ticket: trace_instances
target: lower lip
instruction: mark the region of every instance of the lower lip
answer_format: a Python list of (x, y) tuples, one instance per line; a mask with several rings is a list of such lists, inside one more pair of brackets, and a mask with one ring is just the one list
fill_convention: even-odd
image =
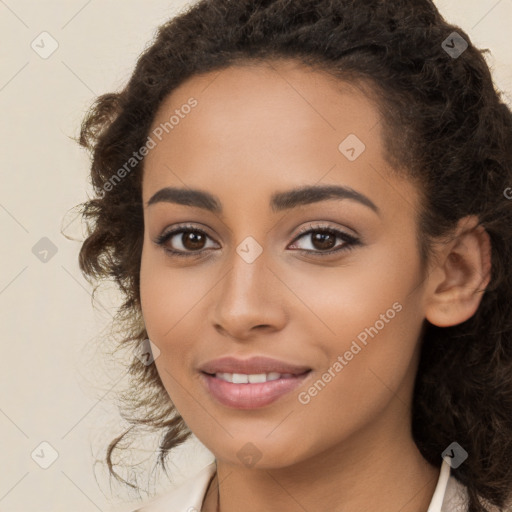
[(294, 377), (286, 378), (282, 378), (261, 383), (257, 383), (237, 384), (225, 381), (212, 375), (202, 373), (202, 380), (213, 397), (219, 402), (225, 406), (242, 409), (252, 409), (262, 407), (272, 403), (301, 385), (311, 372), (311, 371)]

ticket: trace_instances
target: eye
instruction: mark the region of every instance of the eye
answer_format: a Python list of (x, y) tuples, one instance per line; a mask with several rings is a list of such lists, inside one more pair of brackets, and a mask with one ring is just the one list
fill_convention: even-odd
[[(357, 238), (329, 225), (309, 226), (302, 228), (290, 247), (305, 253), (324, 256), (348, 250), (361, 243)], [(158, 236), (154, 242), (160, 245), (170, 256), (189, 257), (200, 256), (209, 249), (220, 247), (215, 243), (208, 245), (208, 241), (213, 241), (206, 232), (192, 225), (181, 225)], [(297, 241), (303, 239), (307, 241), (309, 236), (309, 243), (304, 244), (308, 247), (297, 247)], [(336, 243), (338, 239), (342, 243)]]
[(204, 231), (194, 226), (186, 225), (184, 226), (179, 226), (172, 230), (163, 233), (157, 237), (155, 241), (158, 245), (163, 246), (164, 250), (172, 255), (181, 256), (198, 256), (206, 249), (213, 248), (206, 245), (207, 241), (212, 239)]
[[(348, 250), (361, 243), (357, 238), (340, 230), (327, 225), (318, 225), (316, 226), (307, 226), (301, 229), (298, 236), (294, 240), (293, 245), (288, 246), (294, 248), (297, 244), (298, 240), (304, 239), (310, 243), (303, 244), (307, 247), (298, 247), (298, 250), (307, 253), (317, 253), (317, 255), (322, 256), (343, 251)], [(336, 240), (341, 240), (342, 243), (336, 244)]]

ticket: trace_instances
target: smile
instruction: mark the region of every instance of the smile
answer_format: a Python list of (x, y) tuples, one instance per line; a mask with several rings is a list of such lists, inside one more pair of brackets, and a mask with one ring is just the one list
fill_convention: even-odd
[(282, 374), (275, 372), (271, 372), (269, 373), (250, 374), (234, 373), (216, 373), (215, 377), (222, 380), (236, 384), (259, 383), (276, 380), (282, 378), (290, 378), (295, 376), (291, 374)]
[(267, 406), (300, 386), (312, 371), (308, 370), (300, 374), (283, 374), (275, 372), (253, 374), (231, 373), (221, 373), (209, 374), (202, 371), (201, 379), (207, 391), (216, 401), (225, 406), (241, 409), (252, 409)]

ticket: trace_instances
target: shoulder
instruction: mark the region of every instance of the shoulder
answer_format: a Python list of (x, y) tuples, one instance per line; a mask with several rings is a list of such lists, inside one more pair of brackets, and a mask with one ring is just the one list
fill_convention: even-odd
[(132, 512), (199, 512), (208, 486), (216, 471), (216, 463), (214, 461), (201, 469), (197, 474), (169, 492), (156, 498), (139, 508)]

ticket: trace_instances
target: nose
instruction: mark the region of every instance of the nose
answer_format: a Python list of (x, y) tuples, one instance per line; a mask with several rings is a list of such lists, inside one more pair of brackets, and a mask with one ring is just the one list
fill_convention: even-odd
[(246, 340), (263, 332), (271, 333), (283, 329), (287, 320), (283, 283), (276, 277), (269, 266), (264, 252), (252, 263), (247, 262), (234, 251), (230, 268), (217, 288), (217, 293), (212, 296), (214, 303), (211, 315), (211, 322), (216, 330), (221, 334), (242, 341)]

